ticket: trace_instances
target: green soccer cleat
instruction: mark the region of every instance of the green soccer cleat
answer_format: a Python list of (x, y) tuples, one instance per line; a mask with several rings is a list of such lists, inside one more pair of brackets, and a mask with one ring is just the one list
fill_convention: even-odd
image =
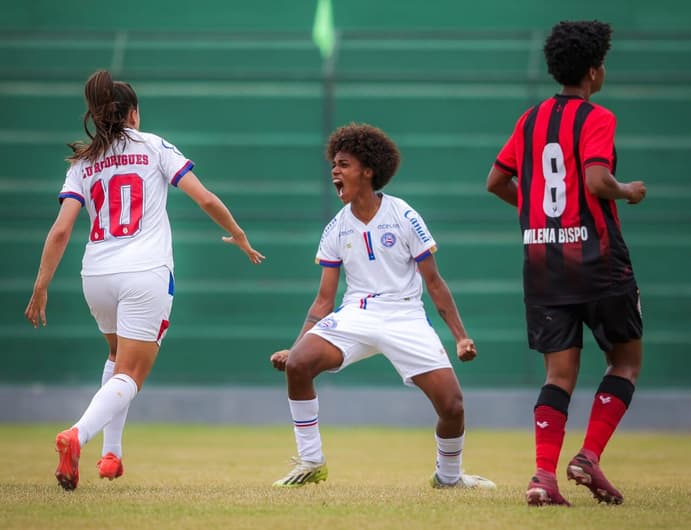
[(439, 478), (435, 471), (430, 480), (431, 487), (438, 489), (449, 488), (465, 488), (469, 489), (473, 488), (480, 489), (492, 490), (496, 489), (496, 484), (490, 480), (477, 475), (473, 475), (461, 474), (460, 478), (455, 482), (449, 483), (442, 482)]
[(294, 457), (291, 460), (294, 465), (293, 469), (284, 477), (273, 483), (273, 487), (300, 487), (310, 483), (318, 483), (327, 479), (328, 475), (328, 470), (325, 462), (318, 463), (305, 461)]

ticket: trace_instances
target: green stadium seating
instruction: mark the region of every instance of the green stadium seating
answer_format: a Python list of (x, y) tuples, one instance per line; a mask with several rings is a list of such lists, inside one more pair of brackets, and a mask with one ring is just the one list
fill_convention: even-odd
[[(306, 32), (270, 34), (196, 32), (179, 39), (174, 32), (113, 31), (95, 32), (13, 31), (0, 37), (0, 157), (4, 162), (0, 180), (0, 239), (7, 258), (1, 262), (2, 330), (8, 360), (0, 382), (88, 382), (99, 372), (105, 350), (82, 296), (79, 272), (88, 219), (83, 214), (51, 288), (48, 328), (36, 330), (22, 322), (45, 235), (58, 209), (56, 197), (64, 178), (68, 142), (82, 138), (83, 82), (94, 69), (107, 67), (134, 84), (140, 99), (143, 129), (166, 137), (196, 163), (195, 173), (226, 202), (268, 261), (252, 267), (241, 253), (220, 243), (221, 231), (179, 190), (170, 190), (169, 211), (174, 234), (177, 286), (173, 323), (152, 376), (153, 384), (282, 384), (284, 378), (269, 368), (268, 354), (291, 345), (318, 286), (320, 271), (313, 260), (322, 227), (340, 207), (333, 193), (323, 151), (325, 130), (355, 120), (380, 126), (396, 140), (404, 155), (400, 171), (385, 191), (403, 197), (424, 216), (439, 245), (438, 264), (455, 295), (465, 323), (480, 346), (482, 357), (457, 369), (464, 386), (532, 386), (543, 380), (542, 360), (526, 346), (521, 286), (522, 246), (515, 211), (485, 191), (486, 173), (521, 112), (557, 89), (547, 76), (540, 51), (542, 31), (445, 33), (344, 33), (334, 65), (332, 94), (322, 82), (323, 64)], [(691, 312), (691, 288), (687, 272), (691, 264), (691, 212), (686, 182), (691, 122), (691, 37), (670, 32), (649, 36), (625, 33), (617, 38), (608, 61), (608, 86), (593, 99), (617, 114), (618, 176), (648, 182), (648, 199), (639, 206), (618, 205), (641, 289), (646, 327), (646, 355), (655, 356), (640, 383), (646, 387), (690, 385), (689, 370), (672, 370), (671, 366), (687, 366), (688, 316)], [(396, 385), (400, 381), (382, 358), (348, 369), (337, 384)], [(597, 385), (603, 368), (591, 338), (585, 342), (593, 355), (584, 356), (582, 384)], [(427, 298), (428, 313), (449, 349), (453, 341)]]

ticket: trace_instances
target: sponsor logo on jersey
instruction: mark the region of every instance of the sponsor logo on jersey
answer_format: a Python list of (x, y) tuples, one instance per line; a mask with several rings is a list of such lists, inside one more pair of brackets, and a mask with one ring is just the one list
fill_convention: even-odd
[(380, 240), (383, 246), (388, 247), (390, 248), (396, 244), (396, 237), (393, 233), (389, 232), (385, 232), (381, 237)]
[(424, 243), (429, 242), (431, 238), (425, 231), (420, 223), (417, 218), (412, 215), (414, 214), (413, 210), (408, 210), (404, 213), (404, 217), (409, 220), (414, 230), (420, 239)]

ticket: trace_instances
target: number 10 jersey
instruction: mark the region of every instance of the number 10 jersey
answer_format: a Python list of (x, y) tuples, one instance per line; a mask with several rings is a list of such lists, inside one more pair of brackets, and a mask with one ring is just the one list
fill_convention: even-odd
[(147, 270), (162, 266), (173, 270), (173, 257), (170, 225), (166, 209), (168, 185), (176, 186), (182, 177), (195, 165), (180, 153), (177, 148), (154, 134), (125, 129), (130, 138), (113, 144), (103, 156), (94, 161), (82, 160), (75, 161), (68, 171), (58, 200), (75, 199), (87, 208), (90, 219), (90, 229), (82, 263), (82, 275), (86, 276)]

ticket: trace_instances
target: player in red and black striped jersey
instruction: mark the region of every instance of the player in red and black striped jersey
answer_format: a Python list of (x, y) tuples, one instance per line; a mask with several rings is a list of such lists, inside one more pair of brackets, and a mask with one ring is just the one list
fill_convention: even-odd
[(567, 467), (567, 478), (588, 486), (597, 500), (618, 505), (624, 498), (607, 480), (599, 467), (600, 456), (631, 401), (642, 360), (642, 327), (638, 291), (627, 247), (623, 239), (615, 201), (622, 198), (635, 205), (645, 197), (646, 190), (642, 181), (623, 183), (616, 180), (615, 115), (609, 110), (590, 101), (590, 96), (601, 89), (605, 78), (604, 58), (610, 46), (611, 26), (597, 21), (562, 22), (553, 27), (545, 43), (544, 50), (549, 72), (562, 87), (561, 92), (527, 110), (519, 119), (510, 138), (502, 148), (487, 178), (487, 190), (517, 208), (524, 246), (524, 289), (529, 347), (545, 354), (546, 380), (535, 405), (536, 473), (528, 485), (527, 500), (530, 505), (569, 504), (559, 493), (555, 474), (564, 436), (570, 398), (575, 387), (579, 368), (584, 323), (590, 328), (607, 361), (607, 368), (594, 400), (583, 448)]

